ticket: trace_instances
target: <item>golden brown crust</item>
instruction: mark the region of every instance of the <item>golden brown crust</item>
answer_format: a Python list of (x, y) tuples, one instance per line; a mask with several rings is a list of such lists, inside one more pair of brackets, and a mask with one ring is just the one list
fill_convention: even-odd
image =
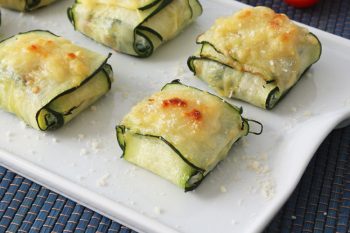
[[(198, 42), (209, 42), (226, 57), (234, 59), (237, 63), (232, 63), (235, 69), (261, 75), (266, 80), (275, 80), (282, 91), (288, 89), (294, 84), (306, 67), (304, 67), (306, 63), (303, 57), (305, 51), (318, 51), (318, 42), (316, 38), (310, 34), (307, 29), (299, 26), (289, 19), (286, 15), (275, 13), (272, 9), (265, 7), (245, 8), (231, 16), (221, 18), (217, 19), (214, 25), (206, 32), (198, 38)], [(315, 58), (311, 55), (311, 60)]]

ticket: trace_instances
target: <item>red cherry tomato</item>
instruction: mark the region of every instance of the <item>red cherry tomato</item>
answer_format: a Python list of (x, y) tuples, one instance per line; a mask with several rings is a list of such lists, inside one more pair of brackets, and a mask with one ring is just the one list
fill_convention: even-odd
[(287, 4), (298, 8), (304, 8), (309, 7), (317, 3), (320, 0), (284, 0)]

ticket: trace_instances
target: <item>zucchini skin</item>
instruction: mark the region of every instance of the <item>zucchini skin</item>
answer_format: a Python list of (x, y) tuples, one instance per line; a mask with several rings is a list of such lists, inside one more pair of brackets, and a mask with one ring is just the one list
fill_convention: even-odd
[(197, 37), (196, 42), (199, 48), (195, 55), (188, 58), (188, 67), (196, 76), (204, 81), (222, 96), (235, 98), (265, 109), (272, 109), (301, 78), (307, 69), (320, 59), (322, 51), (322, 46), (318, 38), (306, 28), (299, 26), (288, 18), (285, 14), (280, 14), (267, 7), (260, 6), (242, 9), (232, 15), (218, 18), (209, 29)]
[[(98, 24), (98, 23), (93, 24), (88, 20), (98, 20), (91, 16), (95, 13), (91, 10), (89, 18), (94, 18), (83, 21), (85, 16), (79, 15), (79, 9), (85, 7), (83, 4), (76, 0), (73, 6), (67, 9), (67, 15), (75, 30), (79, 31), (86, 36), (119, 52), (138, 57), (145, 58), (151, 56), (156, 48), (165, 42), (171, 39), (181, 32), (184, 28), (198, 17), (202, 12), (202, 7), (198, 0), (157, 0), (147, 5), (134, 10), (132, 14), (145, 14), (146, 16), (136, 25), (129, 24), (127, 19), (119, 19), (118, 16), (112, 15), (108, 17), (114, 17), (115, 22), (113, 22), (108, 30), (110, 30), (109, 34), (97, 36), (89, 31), (98, 31), (99, 26), (100, 27), (104, 25), (102, 23)], [(185, 19), (177, 25), (173, 25), (174, 23), (170, 21), (170, 25), (161, 29), (179, 27), (176, 31), (164, 35), (162, 32), (157, 30), (159, 22), (169, 23), (164, 18), (163, 10), (165, 11), (171, 7), (178, 10), (178, 14), (182, 13), (180, 7), (176, 8), (176, 6), (181, 2), (186, 2), (190, 17), (190, 18), (179, 17)], [(123, 30), (129, 32), (122, 34), (114, 34), (113, 29), (113, 24), (117, 22), (120, 28), (124, 27)], [(103, 21), (103, 18), (97, 18)], [(118, 9), (118, 7), (114, 7), (114, 9)], [(127, 39), (123, 38), (124, 35)], [(102, 8), (101, 12), (104, 12)]]
[[(106, 79), (108, 83), (108, 92), (111, 88), (113, 77), (113, 72), (112, 68), (107, 62), (111, 55), (110, 53), (104, 62), (96, 71), (83, 81), (80, 85), (67, 90), (54, 98), (47, 104), (38, 111), (36, 115), (36, 120), (40, 130), (42, 131), (51, 130), (55, 130), (61, 128), (66, 122), (63, 117), (67, 114), (69, 115), (72, 110), (77, 107), (74, 107), (67, 112), (66, 114), (57, 112), (47, 107), (51, 104), (51, 103), (62, 96), (63, 96), (78, 90), (80, 88), (84, 87), (95, 75), (101, 71), (105, 74)], [(48, 127), (44, 128), (40, 127), (39, 120), (39, 116), (40, 112), (44, 109), (50, 113), (46, 115), (45, 116), (45, 120)], [(47, 117), (51, 117), (53, 116), (55, 117), (54, 121), (55, 122), (50, 124), (47, 119)]]
[[(286, 90), (281, 92), (280, 88), (276, 84), (276, 87), (270, 90), (264, 101), (263, 99), (261, 102), (263, 104), (258, 104), (250, 102), (243, 98), (238, 98), (239, 99), (245, 101), (262, 108), (269, 110), (273, 109), (280, 101), (298, 82), (312, 65), (316, 63), (320, 59), (322, 51), (322, 46), (317, 36), (310, 32), (309, 34), (313, 36), (318, 41), (319, 49), (319, 53), (318, 58), (303, 71), (295, 83), (291, 87)], [(226, 68), (234, 70), (234, 67), (219, 61), (214, 57), (202, 56), (201, 52), (196, 56), (190, 56), (187, 61), (188, 69), (193, 72), (194, 75), (203, 80), (203, 77), (198, 76), (196, 71), (196, 67), (194, 63), (195, 60), (205, 60), (210, 62), (219, 63)], [(218, 53), (222, 54), (214, 45), (205, 41), (200, 42), (196, 42), (201, 46), (200, 52), (201, 50), (205, 44), (210, 44)], [(266, 81), (267, 86), (268, 85), (275, 82), (272, 78), (272, 80)], [(231, 98), (231, 96), (223, 95), (223, 96)], [(248, 72), (247, 70), (243, 72)], [(216, 88), (212, 86), (212, 88)], [(236, 98), (238, 97), (232, 96)]]
[(39, 8), (46, 6), (58, 0), (0, 0), (0, 6), (6, 8), (18, 11), (27, 12), (32, 11)]
[[(127, 143), (124, 138), (125, 133), (130, 133), (146, 138), (153, 138), (163, 142), (165, 144), (169, 147), (176, 153), (178, 157), (182, 159), (192, 170), (186, 183), (181, 186), (186, 192), (189, 191), (193, 190), (201, 183), (205, 176), (204, 174), (205, 172), (204, 170), (196, 166), (185, 158), (181, 153), (181, 152), (177, 150), (175, 146), (174, 146), (168, 141), (163, 137), (161, 136), (147, 134), (143, 134), (132, 132), (132, 130), (133, 129), (127, 128), (123, 125), (117, 125), (115, 129), (116, 129), (116, 134), (118, 142), (119, 145), (123, 152), (121, 156), (121, 158), (123, 158), (127, 160), (125, 157)], [(188, 182), (193, 178), (191, 177), (199, 177), (199, 179), (192, 183)], [(140, 164), (135, 164), (138, 165)]]
[[(216, 162), (201, 165), (193, 159), (192, 154), (191, 156), (184, 154), (184, 149), (170, 138), (164, 134), (158, 134), (150, 128), (146, 129), (146, 131), (133, 124), (128, 120), (129, 114), (135, 114), (134, 109), (125, 117), (121, 124), (116, 126), (116, 135), (118, 143), (122, 151), (122, 157), (128, 161), (151, 171), (169, 180), (186, 191), (190, 191), (198, 187), (203, 180), (227, 154), (232, 145), (241, 137), (247, 135), (249, 132), (249, 127), (248, 120), (242, 117), (242, 108), (231, 105), (219, 97), (215, 95), (208, 93), (194, 87), (183, 85), (179, 80), (175, 80), (172, 82), (167, 84), (162, 88), (160, 93), (164, 92), (164, 99), (170, 93), (178, 88), (180, 97), (181, 90), (190, 90), (196, 93), (201, 93), (208, 99), (213, 103), (220, 103), (228, 110), (222, 110), (223, 112), (228, 111), (231, 115), (224, 119), (226, 123), (232, 121), (240, 121), (233, 124), (237, 124), (239, 134), (231, 139), (224, 139), (228, 140), (222, 148), (219, 143), (218, 145), (220, 153), (211, 155), (212, 159), (207, 158)], [(181, 175), (182, 170), (177, 168), (178, 162), (169, 163), (165, 164), (164, 162), (157, 160), (153, 162), (152, 158), (147, 164), (139, 161), (147, 160), (146, 152), (142, 152), (138, 151), (136, 155), (128, 151), (128, 148), (135, 148), (139, 146), (136, 144), (128, 144), (130, 140), (130, 135), (135, 135), (144, 139), (151, 138), (155, 140), (159, 143), (168, 148), (166, 153), (163, 149), (153, 149), (154, 151), (158, 151), (165, 156), (171, 152), (187, 166), (185, 175)], [(187, 177), (185, 181), (178, 182), (177, 178), (173, 179), (165, 177), (162, 173), (147, 166), (148, 163), (160, 163), (159, 166), (163, 165), (167, 168), (160, 168), (160, 170), (169, 170), (173, 169), (179, 171), (175, 176), (182, 177)], [(192, 138), (192, 143), (190, 137), (187, 142), (191, 145), (198, 143)], [(148, 124), (143, 121), (143, 117), (139, 115), (138, 119), (142, 122), (141, 125)], [(148, 98), (157, 101), (157, 93)], [(214, 137), (221, 137), (219, 133), (212, 136)], [(203, 101), (202, 97), (198, 97), (198, 101)], [(184, 135), (189, 129), (184, 128)], [(142, 146), (142, 150), (145, 151), (147, 147)], [(133, 159), (136, 157), (143, 159)], [(215, 157), (220, 158), (218, 161)], [(231, 119), (231, 117), (236, 116)], [(221, 124), (217, 122), (216, 124)]]
[[(71, 47), (67, 50), (62, 50), (63, 54), (58, 56), (55, 52), (51, 53), (57, 58), (64, 60), (68, 58), (62, 56), (66, 51), (67, 55), (71, 51), (78, 51), (88, 56), (96, 58), (96, 63), (91, 63), (88, 57), (85, 61), (92, 69), (97, 68), (87, 75), (79, 77), (80, 81), (76, 82), (77, 84), (64, 82), (68, 79), (62, 79), (58, 84), (53, 78), (52, 80), (37, 75), (38, 82), (48, 82), (41, 91), (38, 95), (32, 94), (29, 87), (21, 81), (23, 77), (30, 74), (32, 68), (27, 68), (23, 70), (17, 68), (13, 68), (16, 79), (8, 78), (7, 73), (0, 72), (0, 88), (8, 94), (0, 96), (0, 105), (8, 111), (14, 113), (29, 125), (41, 131), (58, 129), (77, 115), (81, 111), (89, 105), (96, 101), (100, 96), (110, 90), (113, 79), (113, 71), (111, 66), (107, 62), (111, 54), (105, 57), (84, 48), (77, 46), (62, 38), (48, 31), (40, 30), (33, 30), (15, 35), (0, 42), (0, 53), (4, 61), (16, 59), (16, 57), (5, 55), (9, 51), (7, 46), (14, 46), (17, 40), (28, 34), (23, 44), (23, 48), (28, 49), (35, 45), (34, 49), (41, 48), (42, 44), (34, 44), (39, 40), (57, 44), (58, 48), (61, 42), (66, 43)], [(59, 100), (64, 97), (66, 100), (75, 93), (76, 100), (82, 103), (76, 106), (69, 101), (60, 105), (68, 111), (57, 110), (52, 103), (60, 104)], [(19, 99), (13, 103), (8, 102), (7, 98), (11, 100), (13, 93), (5, 89), (9, 84), (15, 87), (13, 91), (18, 94)], [(20, 98), (24, 98), (26, 102), (31, 101), (31, 103), (23, 106), (17, 102), (22, 102)], [(91, 95), (86, 95), (80, 91), (85, 89), (85, 93), (89, 90), (93, 90)], [(102, 85), (103, 89), (98, 89), (99, 87), (94, 84)], [(40, 61), (45, 59), (40, 58), (37, 63), (41, 65)], [(25, 61), (24, 65), (28, 64), (28, 57)], [(55, 84), (61, 85), (59, 90)], [(73, 79), (69, 79), (68, 82), (73, 81)], [(28, 38), (31, 38), (28, 45)], [(101, 93), (96, 95), (93, 93)], [(96, 87), (94, 91), (93, 87)]]

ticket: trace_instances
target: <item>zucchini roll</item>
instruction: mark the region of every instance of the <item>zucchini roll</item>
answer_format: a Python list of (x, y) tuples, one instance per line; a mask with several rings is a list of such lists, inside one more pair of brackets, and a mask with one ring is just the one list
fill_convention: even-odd
[(271, 109), (297, 82), (308, 68), (320, 59), (321, 51), (321, 44), (317, 37), (306, 29), (295, 24), (285, 14), (277, 14), (272, 10), (266, 7), (257, 7), (253, 8), (246, 8), (231, 16), (217, 19), (214, 25), (207, 31), (198, 37), (196, 42), (200, 46), (197, 54), (188, 59), (188, 66), (195, 75), (205, 82), (221, 95), (229, 98), (233, 97), (245, 101), (262, 108)]
[(227, 156), (228, 152), (235, 141), (249, 133), (249, 121), (241, 116), (242, 110), (230, 104), (216, 96), (192, 87), (186, 86), (176, 80), (163, 87), (161, 91), (145, 99), (132, 108), (131, 112), (126, 115), (120, 124), (116, 128), (118, 142), (123, 152), (122, 157), (128, 161), (146, 169), (172, 182), (186, 191), (196, 188), (207, 174), (222, 160)]
[(57, 0), (0, 0), (0, 6), (2, 7), (11, 9), (19, 11), (31, 11), (38, 8), (48, 5), (52, 3)]
[(198, 0), (132, 0), (128, 1), (122, 0), (76, 0), (75, 4), (68, 10), (68, 16), (75, 29), (96, 41), (101, 43), (117, 51), (128, 54), (141, 57), (147, 57), (151, 55), (155, 49), (164, 42), (173, 38), (202, 13), (202, 8)]
[(0, 43), (0, 107), (16, 115), (29, 125), (36, 129), (45, 130), (57, 129), (73, 118), (84, 109), (110, 90), (113, 73), (111, 67), (107, 62), (108, 56), (103, 56), (84, 48), (80, 47), (61, 37), (55, 35), (47, 31), (31, 31), (25, 33), (19, 34), (5, 40)]

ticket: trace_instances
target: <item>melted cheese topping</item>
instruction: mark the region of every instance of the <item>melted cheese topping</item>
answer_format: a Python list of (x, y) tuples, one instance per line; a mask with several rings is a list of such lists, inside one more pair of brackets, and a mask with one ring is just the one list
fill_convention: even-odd
[(22, 11), (25, 10), (25, 1), (23, 0), (0, 0), (0, 5), (1, 7), (13, 9)]
[[(217, 121), (222, 111), (216, 104), (205, 104), (201, 101), (196, 101), (196, 98), (193, 98), (192, 93), (181, 93), (181, 97), (178, 93), (170, 93), (160, 92), (155, 94), (148, 99), (143, 101), (134, 108), (125, 123), (129, 120), (133, 121), (133, 126), (139, 129), (143, 134), (168, 135), (181, 135), (185, 130), (190, 135), (195, 136), (196, 140), (207, 140), (202, 137), (208, 137), (219, 130), (220, 126)], [(190, 116), (192, 111), (198, 111), (202, 116), (202, 118), (198, 120)], [(174, 143), (181, 143), (182, 139), (176, 136)]]
[(205, 33), (199, 37), (199, 41), (207, 41), (214, 45), (218, 50), (228, 57), (236, 60), (235, 68), (241, 71), (246, 71), (260, 75), (266, 80), (275, 79), (279, 87), (282, 91), (287, 89), (293, 85), (307, 66), (311, 64), (306, 64), (301, 56), (308, 56), (304, 54), (307, 47), (318, 48), (318, 42), (316, 38), (310, 35), (308, 30), (299, 26), (294, 23), (284, 14), (278, 14), (266, 7), (246, 8), (231, 16), (217, 19), (214, 25)]
[[(14, 9), (20, 11), (33, 10), (40, 7), (51, 4), (53, 2), (57, 0), (41, 0), (36, 4), (34, 3), (34, 5), (30, 5), (27, 3), (25, 2), (29, 2), (31, 1), (21, 0), (0, 0), (0, 6), (6, 8)], [(35, 2), (37, 1), (33, 1)]]
[(35, 128), (37, 128), (36, 115), (39, 110), (59, 95), (78, 86), (89, 77), (104, 64), (106, 57), (86, 49), (73, 44), (64, 38), (58, 37), (46, 31), (31, 31), (10, 38), (0, 43), (0, 106), (13, 113)]
[[(117, 51), (138, 56), (150, 56), (156, 48), (166, 41), (170, 40), (182, 31), (183, 29), (200, 15), (202, 11), (200, 4), (195, 0), (178, 0), (169, 2), (161, 1), (101, 1), (84, 0), (76, 2), (70, 11), (74, 20), (74, 25), (77, 30), (97, 41), (112, 48)], [(145, 28), (151, 29), (161, 36), (162, 40), (150, 33)], [(135, 10), (143, 5), (150, 7), (145, 10)], [(124, 7), (124, 3), (132, 4)], [(123, 7), (118, 6), (122, 3)]]
[(28, 33), (17, 36), (13, 43), (7, 43), (1, 48), (0, 57), (0, 66), (6, 69), (2, 72), (8, 72), (14, 78), (21, 79), (26, 86), (30, 86), (35, 94), (45, 87), (47, 83), (43, 80), (51, 80), (50, 82), (60, 83), (68, 81), (75, 85), (79, 85), (91, 72), (89, 67), (90, 57), (86, 54), (86, 50), (79, 47), (73, 44), (69, 41), (63, 38), (54, 36), (49, 36), (39, 33)]
[(101, 5), (112, 6), (112, 7), (115, 6), (126, 8), (131, 10), (135, 10), (141, 8), (150, 4), (156, 0), (81, 0), (78, 2), (85, 4), (89, 6)]
[(149, 134), (163, 137), (173, 145), (190, 161), (201, 168), (210, 170), (214, 165), (224, 157), (227, 153), (222, 153), (226, 147), (235, 141), (245, 133), (242, 129), (242, 120), (240, 114), (220, 99), (207, 93), (181, 85), (171, 85), (176, 87), (171, 87), (155, 94), (136, 105), (124, 119), (122, 124), (142, 134)]

